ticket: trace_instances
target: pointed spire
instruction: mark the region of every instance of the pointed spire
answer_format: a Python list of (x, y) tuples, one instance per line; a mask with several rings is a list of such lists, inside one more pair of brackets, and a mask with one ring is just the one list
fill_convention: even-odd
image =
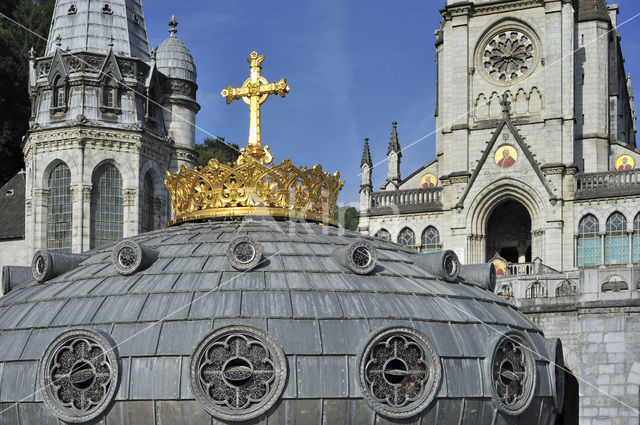
[(173, 14), (169, 23), (170, 29), (169, 28), (170, 35), (171, 37), (175, 37), (176, 32), (177, 34), (177, 29), (176, 29), (179, 24), (176, 20), (174, 15)]
[(150, 56), (151, 62), (155, 62), (156, 60), (157, 48), (155, 48), (151, 50)]
[(371, 169), (372, 167), (372, 161), (370, 153), (369, 143), (369, 138), (365, 138), (364, 148), (363, 151), (361, 163), (361, 167), (365, 164), (367, 164)]
[(510, 117), (510, 113), (511, 103), (507, 92), (506, 91), (503, 95), (500, 103), (502, 107), (502, 111), (503, 115), (504, 118), (508, 118)]
[(35, 59), (35, 50), (33, 46), (32, 46), (29, 51), (29, 57), (30, 61), (34, 61)]
[(397, 121), (393, 121), (392, 124), (393, 128), (392, 130), (389, 144), (387, 154), (388, 155), (392, 152), (394, 152), (398, 154), (398, 158), (402, 155), (398, 139), (397, 128)]

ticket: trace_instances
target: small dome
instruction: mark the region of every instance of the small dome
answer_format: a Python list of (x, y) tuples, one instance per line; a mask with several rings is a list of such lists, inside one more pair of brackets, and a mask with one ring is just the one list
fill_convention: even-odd
[(188, 48), (176, 36), (178, 23), (173, 16), (169, 23), (170, 29), (169, 31), (171, 35), (157, 47), (155, 55), (157, 68), (164, 74), (169, 77), (182, 79), (195, 82), (197, 77), (196, 67), (192, 56)]

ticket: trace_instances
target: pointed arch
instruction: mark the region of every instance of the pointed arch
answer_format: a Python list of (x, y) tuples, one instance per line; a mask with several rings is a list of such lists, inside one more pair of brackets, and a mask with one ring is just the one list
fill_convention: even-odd
[(577, 258), (576, 260), (578, 267), (599, 265), (601, 262), (601, 245), (599, 235), (599, 220), (592, 214), (586, 214), (581, 219), (578, 226), (578, 232), (576, 241), (577, 245)]
[(614, 211), (607, 219), (606, 224), (606, 230), (604, 248), (605, 264), (626, 264), (629, 260), (628, 256), (629, 248), (629, 239), (627, 233), (627, 221), (625, 215), (618, 211)]
[(421, 252), (425, 253), (441, 251), (442, 247), (439, 232), (435, 227), (430, 225), (426, 227), (422, 233), (421, 240)]
[(526, 291), (525, 296), (527, 298), (544, 298), (548, 296), (548, 292), (546, 286), (539, 281), (536, 281), (530, 285)]
[(90, 229), (90, 248), (93, 249), (118, 240), (122, 238), (124, 221), (123, 220), (124, 212), (122, 191), (123, 187), (122, 177), (120, 172), (114, 164), (110, 162), (106, 162), (96, 168), (92, 177), (91, 203), (90, 208), (91, 212), (90, 217), (91, 222)]
[(46, 246), (48, 250), (54, 251), (71, 252), (72, 248), (72, 203), (71, 180), (71, 171), (67, 164), (59, 160), (57, 164), (50, 172), (47, 185), (48, 192), (47, 215), (47, 233)]
[(389, 241), (391, 241), (391, 236), (390, 232), (383, 228), (376, 232), (374, 236), (381, 239)]
[(409, 227), (405, 227), (400, 231), (398, 235), (397, 242), (399, 245), (406, 246), (411, 248), (415, 248), (416, 244), (415, 232), (411, 229)]

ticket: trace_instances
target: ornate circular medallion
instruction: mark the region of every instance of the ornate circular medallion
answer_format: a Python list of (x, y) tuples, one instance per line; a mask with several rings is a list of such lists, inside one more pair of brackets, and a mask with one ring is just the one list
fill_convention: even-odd
[(528, 73), (532, 67), (534, 59), (535, 51), (534, 45), (530, 37), (521, 31), (517, 30), (507, 30), (500, 32), (492, 37), (487, 44), (484, 49), (482, 60), (484, 69), (493, 80), (505, 82), (513, 81)]
[(365, 242), (355, 242), (348, 247), (346, 251), (346, 261), (348, 266), (354, 273), (363, 275), (371, 272), (375, 268), (377, 261), (377, 254), (375, 248)]
[(241, 237), (232, 241), (229, 246), (227, 252), (227, 258), (232, 267), (237, 270), (244, 271), (250, 270), (258, 266), (262, 258), (260, 245), (253, 239), (249, 237)]
[(529, 405), (532, 399), (536, 373), (535, 366), (530, 345), (524, 338), (516, 333), (508, 333), (499, 340), (494, 349), (491, 362), (491, 375), (494, 400), (499, 408), (506, 413), (513, 415), (517, 415), (523, 412)]
[(632, 156), (628, 155), (625, 154), (618, 157), (615, 164), (617, 170), (622, 171), (630, 170), (634, 169), (635, 163), (634, 159)]
[(33, 276), (37, 281), (41, 283), (51, 278), (52, 260), (51, 256), (48, 251), (40, 249), (36, 252), (32, 260), (32, 272)]
[(241, 326), (233, 326), (216, 331), (202, 341), (196, 349), (192, 357), (190, 367), (190, 381), (194, 395), (208, 413), (221, 420), (242, 421), (258, 417), (273, 406), (283, 391), (286, 379), (286, 360), (282, 351), (264, 332), (254, 328)]
[(516, 150), (513, 146), (509, 145), (502, 145), (496, 149), (494, 156), (494, 160), (497, 165), (502, 168), (508, 168), (514, 165), (518, 158), (518, 154)]
[(411, 328), (396, 328), (383, 331), (370, 341), (360, 359), (359, 378), (360, 384), (368, 402), (378, 413), (394, 418), (404, 418), (414, 416), (426, 408), (433, 399), (440, 384), (441, 378), (441, 367), (440, 360), (429, 340)]
[(45, 352), (39, 371), (39, 379), (42, 390), (42, 397), (57, 417), (64, 421), (73, 423), (86, 422), (96, 418), (104, 412), (116, 393), (119, 376), (119, 365), (114, 343), (109, 337), (87, 329), (73, 329), (62, 334), (51, 343)]
[(430, 173), (429, 173), (422, 175), (420, 182), (422, 188), (432, 188), (437, 186), (437, 179), (435, 175)]
[(122, 275), (131, 275), (140, 269), (142, 265), (142, 259), (143, 255), (141, 246), (135, 242), (131, 241), (122, 241), (113, 248), (112, 253), (112, 262), (117, 272)]

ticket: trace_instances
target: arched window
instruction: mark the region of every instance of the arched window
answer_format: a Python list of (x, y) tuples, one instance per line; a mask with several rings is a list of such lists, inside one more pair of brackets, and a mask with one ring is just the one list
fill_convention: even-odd
[(117, 168), (112, 164), (107, 163), (101, 166), (95, 171), (92, 179), (91, 210), (90, 248), (95, 248), (122, 238), (123, 230), (123, 209), (122, 180), (121, 175)]
[(384, 240), (391, 241), (391, 236), (389, 232), (385, 229), (380, 229), (374, 236), (376, 237)]
[(577, 250), (577, 264), (579, 267), (584, 266), (588, 266), (599, 265), (601, 260), (601, 246), (599, 236), (599, 223), (596, 217), (590, 214), (586, 215), (580, 220), (578, 229)]
[(525, 297), (528, 298), (542, 298), (547, 297), (548, 293), (546, 288), (541, 282), (537, 281), (536, 281), (526, 290)]
[(48, 199), (47, 224), (47, 249), (54, 251), (71, 252), (72, 246), (72, 206), (71, 183), (71, 175), (69, 167), (65, 163), (61, 163), (52, 170), (48, 180), (48, 188), (49, 192)]
[(573, 296), (577, 295), (577, 290), (576, 286), (573, 282), (569, 280), (566, 280), (560, 284), (556, 289), (556, 297), (560, 297)]
[(66, 106), (66, 89), (63, 78), (61, 76), (57, 76), (54, 80), (53, 88), (53, 97), (52, 102), (54, 108), (61, 108)]
[(402, 229), (398, 236), (398, 238), (397, 242), (399, 245), (411, 247), (413, 248), (416, 245), (415, 234), (412, 230), (408, 228), (403, 228), (405, 229)]
[(497, 294), (499, 296), (505, 300), (510, 301), (513, 297), (513, 292), (510, 286), (508, 285), (503, 285), (503, 286), (499, 288), (499, 290)]
[(116, 97), (116, 89), (114, 85), (113, 79), (108, 76), (105, 79), (103, 87), (103, 107), (108, 108), (117, 108)]
[(632, 239), (632, 263), (640, 263), (640, 212), (634, 217), (634, 227)]
[(629, 241), (626, 233), (627, 229), (627, 221), (624, 215), (619, 212), (614, 212), (608, 217), (606, 224), (605, 249), (605, 264), (626, 264), (628, 261), (628, 257)]
[(605, 283), (601, 287), (602, 292), (616, 292), (625, 291), (629, 289), (627, 282), (626, 283), (620, 275), (614, 275), (609, 277)]
[(141, 232), (148, 232), (156, 229), (155, 216), (155, 207), (154, 202), (155, 198), (154, 189), (154, 184), (153, 177), (149, 171), (144, 177), (143, 186), (141, 194)]
[(423, 231), (421, 239), (422, 244), (421, 251), (425, 253), (441, 251), (440, 239), (438, 230), (433, 226), (429, 226)]

